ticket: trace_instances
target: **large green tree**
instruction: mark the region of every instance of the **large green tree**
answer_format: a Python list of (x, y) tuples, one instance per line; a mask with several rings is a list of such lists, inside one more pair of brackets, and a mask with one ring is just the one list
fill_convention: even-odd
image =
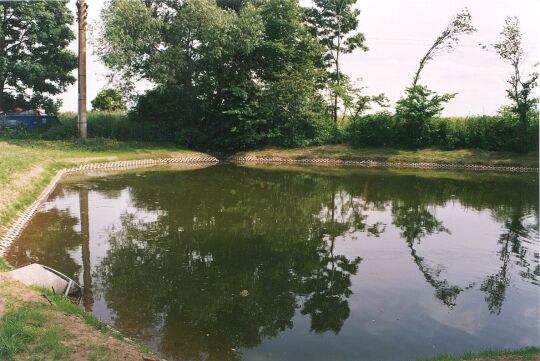
[[(131, 85), (136, 78), (146, 79), (155, 85), (154, 89), (142, 96), (136, 109), (141, 119), (155, 119), (158, 112), (160, 119), (175, 123), (178, 138), (189, 146), (218, 148), (223, 151), (272, 143), (299, 145), (308, 140), (316, 139), (320, 125), (324, 125), (324, 109), (319, 91), (324, 79), (321, 47), (309, 33), (302, 22), (302, 11), (296, 0), (271, 0), (263, 3), (252, 1), (224, 3), (206, 0), (169, 1), (157, 0), (111, 0), (102, 12), (103, 21), (101, 55), (106, 64)], [(159, 98), (161, 107), (152, 106)]]
[(64, 91), (67, 85), (71, 84), (76, 80), (70, 72), (76, 68), (77, 63), (75, 54), (67, 49), (68, 44), (75, 38), (70, 26), (73, 22), (73, 17), (67, 7), (67, 1), (1, 1), (0, 6), (0, 108), (7, 110), (16, 105), (26, 107), (42, 107), (49, 111), (57, 110), (60, 102), (54, 101), (51, 97)]
[(312, 33), (321, 43), (325, 48), (326, 51), (324, 60), (331, 69), (329, 87), (332, 99), (332, 115), (335, 125), (337, 123), (339, 108), (339, 99), (346, 96), (346, 88), (342, 84), (348, 80), (341, 71), (341, 55), (350, 53), (356, 49), (360, 49), (364, 51), (368, 50), (365, 44), (365, 37), (363, 33), (356, 31), (359, 24), (358, 16), (360, 15), (360, 10), (353, 8), (357, 0), (315, 0), (311, 8), (306, 9), (306, 21)]

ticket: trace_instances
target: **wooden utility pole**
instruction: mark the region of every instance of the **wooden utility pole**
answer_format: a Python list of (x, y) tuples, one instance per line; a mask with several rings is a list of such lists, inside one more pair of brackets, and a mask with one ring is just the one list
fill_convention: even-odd
[(78, 49), (78, 129), (80, 138), (85, 139), (87, 138), (87, 120), (86, 97), (86, 33), (88, 9), (88, 5), (86, 4), (86, 0), (77, 0), (78, 18), (78, 22), (79, 26), (78, 31), (79, 36)]

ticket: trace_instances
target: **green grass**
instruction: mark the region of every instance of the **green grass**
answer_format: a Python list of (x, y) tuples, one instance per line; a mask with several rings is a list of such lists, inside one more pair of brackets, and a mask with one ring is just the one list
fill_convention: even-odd
[(89, 325), (98, 330), (104, 332), (108, 332), (110, 329), (103, 323), (91, 314), (86, 312), (78, 305), (73, 303), (60, 294), (54, 293), (50, 290), (40, 287), (35, 287), (35, 289), (52, 301), (54, 308), (59, 311), (68, 314), (76, 315), (81, 316), (84, 321)]
[(10, 270), (11, 269), (7, 263), (6, 263), (4, 259), (0, 257), (0, 272), (5, 272)]
[(127, 159), (140, 157), (157, 156), (161, 155), (164, 156), (174, 151), (183, 151), (170, 143), (125, 142), (101, 138), (96, 138), (83, 141), (78, 139), (53, 141), (41, 140), (17, 139), (4, 139), (0, 138), (0, 178), (0, 184), (3, 184), (13, 173), (28, 170), (38, 163), (45, 161), (68, 161), (72, 158), (105, 157), (115, 157), (119, 159)]
[(16, 355), (25, 352), (38, 355), (40, 360), (58, 360), (69, 350), (60, 343), (62, 333), (58, 326), (48, 324), (48, 318), (43, 305), (35, 303), (25, 303), (16, 309), (6, 312), (0, 320), (0, 359), (5, 360), (13, 360)]
[[(65, 314), (78, 316), (84, 322), (105, 335), (105, 339), (112, 338), (125, 342), (126, 340), (119, 332), (108, 327), (94, 316), (86, 312), (78, 305), (73, 303), (61, 295), (41, 287), (31, 287), (28, 292), (38, 292), (51, 302), (50, 303), (30, 302), (18, 303), (13, 299), (7, 299), (8, 309), (0, 318), (0, 360), (8, 361), (18, 359), (18, 355), (23, 355), (25, 360), (53, 360), (64, 359), (70, 351), (62, 342), (68, 337), (73, 337), (78, 335), (71, 335), (63, 326), (52, 321)], [(92, 351), (89, 359), (98, 361), (117, 360), (117, 356), (104, 344)], [(145, 346), (129, 341), (130, 345), (145, 354), (152, 354)]]
[(525, 347), (525, 348), (514, 350), (486, 351), (478, 353), (469, 353), (461, 355), (440, 355), (430, 358), (417, 359), (420, 361), (455, 361), (478, 360), (493, 360), (498, 358), (509, 357), (513, 360), (518, 361), (529, 361), (538, 360), (540, 353), (540, 347)]
[(90, 356), (89, 361), (115, 361), (119, 360), (118, 356), (113, 354), (112, 353), (111, 351), (105, 348), (101, 347), (100, 347), (95, 350), (94, 350)]
[(290, 149), (270, 148), (239, 153), (239, 155), (243, 155), (290, 158), (295, 159), (327, 158), (331, 159), (350, 160), (369, 160), (395, 162), (426, 162), (445, 163), (494, 165), (501, 166), (513, 166), (538, 167), (538, 152), (531, 152), (522, 154), (504, 151), (489, 151), (477, 149), (441, 150), (442, 149), (429, 148), (417, 150), (406, 150), (387, 148), (355, 148), (345, 145), (324, 145), (322, 146)]

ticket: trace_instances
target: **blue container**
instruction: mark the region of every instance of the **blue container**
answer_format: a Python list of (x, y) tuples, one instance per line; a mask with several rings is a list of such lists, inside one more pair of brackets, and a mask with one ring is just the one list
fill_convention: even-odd
[(6, 115), (0, 115), (0, 127), (5, 127), (14, 128), (21, 127), (31, 129), (45, 128), (50, 126), (59, 124), (58, 116), (44, 115), (41, 116), (37, 115), (29, 115), (9, 114)]

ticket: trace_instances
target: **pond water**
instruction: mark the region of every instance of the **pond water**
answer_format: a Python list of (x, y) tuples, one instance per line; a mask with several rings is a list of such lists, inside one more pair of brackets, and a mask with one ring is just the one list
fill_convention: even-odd
[(538, 176), (431, 171), (280, 167), (252, 167), (223, 164), (199, 169), (157, 169), (90, 177), (65, 177), (6, 256), (14, 266), (37, 262), (48, 265), (78, 280), (86, 288), (82, 301), (88, 311), (172, 360), (407, 360), (438, 354), (540, 345), (539, 284), (540, 275)]

